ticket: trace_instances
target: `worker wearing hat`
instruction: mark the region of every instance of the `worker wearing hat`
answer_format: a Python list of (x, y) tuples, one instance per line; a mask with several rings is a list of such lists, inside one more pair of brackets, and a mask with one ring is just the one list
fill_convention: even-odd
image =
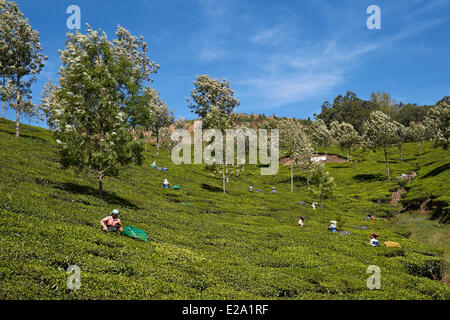
[(379, 246), (379, 244), (378, 239), (377, 239), (379, 235), (377, 233), (373, 233), (371, 236), (370, 243), (370, 245), (375, 247)]
[(337, 232), (337, 221), (333, 221), (335, 220), (331, 221), (330, 220), (330, 225), (328, 227), (329, 230), (333, 232)]
[(298, 222), (299, 227), (304, 227), (304, 223), (305, 217), (303, 216), (301, 216)]
[(107, 232), (111, 231), (114, 232), (118, 231), (123, 232), (123, 228), (122, 228), (120, 219), (119, 218), (119, 211), (115, 208), (108, 217), (103, 218), (100, 222), (103, 231)]

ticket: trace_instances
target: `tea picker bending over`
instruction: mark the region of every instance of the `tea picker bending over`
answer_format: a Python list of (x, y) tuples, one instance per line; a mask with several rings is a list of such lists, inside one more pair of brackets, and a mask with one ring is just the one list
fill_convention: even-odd
[(337, 232), (337, 221), (330, 221), (330, 225), (328, 226), (328, 230), (332, 231), (333, 232)]
[(119, 216), (119, 211), (115, 208), (110, 215), (100, 220), (100, 223), (102, 227), (102, 230), (106, 232), (117, 232), (115, 231), (123, 232), (123, 229), (121, 225), (121, 222), (118, 216)]
[(370, 242), (370, 246), (377, 247), (379, 246), (378, 236), (380, 236), (376, 233), (374, 233), (371, 235)]
[(303, 216), (301, 216), (298, 222), (299, 227), (304, 227), (304, 223), (305, 217)]

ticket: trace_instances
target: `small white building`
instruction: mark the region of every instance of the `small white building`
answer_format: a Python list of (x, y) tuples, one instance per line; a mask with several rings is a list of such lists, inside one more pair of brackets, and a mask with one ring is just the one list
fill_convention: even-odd
[(311, 156), (311, 161), (318, 162), (322, 161), (326, 161), (327, 159), (327, 157), (325, 156), (313, 156), (312, 158)]

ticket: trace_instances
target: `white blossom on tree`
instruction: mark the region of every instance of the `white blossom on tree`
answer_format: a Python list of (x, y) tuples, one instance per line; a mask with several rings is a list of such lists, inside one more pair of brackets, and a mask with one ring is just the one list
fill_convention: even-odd
[(435, 147), (439, 146), (447, 150), (450, 143), (450, 96), (446, 96), (433, 107), (429, 111), (424, 122), (428, 129), (431, 133), (433, 142)]
[(409, 131), (410, 139), (414, 142), (415, 142), (419, 150), (419, 158), (422, 159), (422, 145), (425, 140), (426, 142), (427, 136), (427, 129), (423, 124), (415, 122), (411, 122), (409, 127)]
[(410, 135), (408, 128), (401, 124), (401, 123), (394, 121), (397, 130), (395, 138), (395, 143), (399, 149), (400, 163), (403, 163), (403, 143), (407, 141)]
[[(234, 113), (235, 108), (239, 106), (240, 102), (234, 95), (234, 91), (230, 87), (230, 82), (224, 79), (212, 79), (207, 75), (196, 76), (194, 83), (194, 88), (191, 92), (191, 98), (186, 98), (188, 105), (192, 112), (198, 115), (201, 119), (204, 128), (218, 129), (223, 134), (225, 129), (230, 128), (236, 117)], [(228, 160), (225, 152), (223, 164), (223, 192), (226, 193), (226, 182), (228, 182)]]
[(239, 100), (234, 97), (234, 92), (230, 87), (230, 83), (224, 79), (221, 80), (217, 79), (212, 79), (207, 75), (196, 76), (194, 83), (194, 88), (191, 92), (191, 98), (186, 98), (188, 105), (192, 112), (196, 114), (201, 118), (206, 118), (212, 107), (216, 107), (225, 115), (230, 115), (234, 110), (240, 104)]
[(387, 174), (388, 180), (390, 183), (390, 175), (388, 155), (388, 148), (392, 146), (396, 142), (397, 136), (397, 126), (396, 122), (392, 120), (389, 116), (384, 113), (380, 111), (373, 111), (370, 115), (369, 121), (365, 121), (363, 125), (363, 129), (366, 141), (369, 147), (374, 148), (372, 149), (382, 148), (384, 152)]
[(333, 177), (328, 173), (330, 172), (325, 171), (325, 166), (321, 163), (316, 162), (311, 168), (308, 172), (308, 180), (310, 183), (308, 188), (312, 195), (318, 198), (320, 207), (323, 205), (323, 201), (332, 197), (336, 188), (336, 184)]
[(4, 102), (2, 108), (2, 116), (4, 116), (5, 103), (7, 98), (11, 99), (11, 97), (4, 96), (7, 83), (6, 79), (10, 79), (14, 85), (15, 103), (13, 106), (16, 112), (16, 137), (18, 137), (20, 132), (20, 118), (22, 114), (32, 117), (36, 116), (40, 110), (31, 102), (31, 84), (36, 80), (36, 76), (42, 69), (47, 58), (43, 54), (39, 38), (39, 33), (33, 29), (14, 1), (0, 0), (0, 75), (3, 79), (2, 84), (2, 99)]
[(133, 127), (142, 128), (146, 132), (151, 131), (156, 137), (157, 155), (159, 155), (160, 143), (161, 139), (160, 132), (162, 128), (170, 126), (174, 121), (173, 111), (168, 109), (167, 105), (161, 99), (158, 92), (150, 87), (147, 87), (143, 90), (143, 94), (139, 97), (138, 102), (132, 113), (131, 120)]
[(79, 32), (67, 34), (65, 49), (60, 51), (62, 65), (58, 85), (48, 84), (42, 94), (42, 107), (48, 117), (49, 125), (62, 148), (60, 155), (63, 166), (89, 170), (96, 175), (99, 185), (99, 196), (102, 197), (102, 183), (106, 175), (117, 174), (119, 167), (134, 164), (142, 164), (142, 145), (131, 134), (129, 114), (133, 114), (133, 106), (143, 82), (150, 80), (150, 74), (157, 71), (157, 66), (146, 57), (147, 47), (143, 39), (131, 36), (127, 30), (119, 26), (114, 42), (109, 41), (106, 35), (89, 27), (84, 35)]
[(362, 138), (354, 128), (352, 124), (344, 122), (340, 123), (334, 120), (330, 125), (332, 134), (336, 139), (338, 143), (339, 147), (347, 151), (347, 158), (351, 166), (353, 166), (351, 154), (353, 150), (360, 146), (362, 142)]
[(291, 192), (293, 192), (293, 169), (294, 165), (305, 171), (308, 171), (312, 163), (311, 159), (313, 151), (312, 148), (311, 143), (307, 136), (304, 128), (296, 121), (291, 119), (280, 121), (280, 140), (281, 146), (286, 154), (291, 158), (290, 168), (291, 182)]
[(318, 146), (320, 146), (324, 147), (325, 153), (326, 155), (327, 153), (327, 147), (331, 144), (332, 140), (332, 133), (327, 127), (327, 126), (323, 120), (319, 119), (312, 123), (312, 124), (309, 131), (311, 138), (312, 142), (315, 144), (316, 148), (316, 153), (318, 153)]

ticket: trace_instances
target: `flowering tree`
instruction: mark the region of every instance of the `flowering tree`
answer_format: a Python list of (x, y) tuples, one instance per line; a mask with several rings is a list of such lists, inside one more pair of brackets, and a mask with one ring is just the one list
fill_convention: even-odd
[(173, 111), (168, 109), (167, 105), (161, 99), (158, 92), (150, 87), (146, 87), (143, 92), (143, 94), (139, 97), (138, 102), (132, 112), (131, 121), (133, 127), (141, 127), (147, 132), (151, 130), (156, 137), (157, 155), (159, 155), (159, 151), (161, 139), (161, 135), (160, 132), (162, 128), (169, 126), (173, 123), (174, 118)]
[(335, 185), (334, 179), (329, 173), (325, 171), (325, 166), (321, 163), (315, 163), (308, 172), (309, 190), (311, 194), (319, 198), (319, 205), (322, 206), (323, 201), (332, 197), (336, 188), (336, 183)]
[(411, 122), (409, 128), (410, 139), (414, 142), (416, 142), (417, 145), (419, 149), (419, 158), (422, 159), (422, 143), (426, 140), (427, 136), (427, 129), (423, 124), (415, 122)]
[(428, 114), (425, 120), (425, 124), (428, 128), (428, 130), (432, 133), (434, 145), (435, 147), (440, 146), (446, 150), (450, 144), (450, 96), (446, 96), (440, 101), (435, 106), (430, 109)]
[(14, 83), (10, 80), (6, 80), (6, 77), (3, 78), (2, 86), (0, 89), (1, 98), (2, 104), (2, 118), (5, 118), (5, 111), (8, 110), (8, 115), (10, 110), (14, 108), (15, 100), (14, 102), (14, 97), (16, 96)]
[(44, 65), (44, 61), (48, 59), (43, 54), (39, 38), (39, 33), (33, 29), (14, 1), (10, 1), (0, 0), (0, 76), (2, 79), (2, 115), (4, 118), (5, 102), (11, 99), (10, 92), (7, 88), (9, 78), (14, 86), (15, 103), (11, 105), (16, 110), (16, 137), (18, 137), (20, 132), (20, 118), (21, 114), (25, 114), (31, 117), (35, 116), (39, 110), (31, 101), (31, 85), (36, 79), (36, 74), (40, 73)]
[(313, 152), (311, 144), (302, 126), (295, 121), (291, 119), (280, 122), (280, 134), (281, 146), (287, 154), (291, 159), (290, 167), (291, 177), (291, 192), (293, 192), (293, 166), (295, 165), (306, 171), (308, 170), (311, 163), (311, 157)]
[(378, 148), (382, 148), (384, 152), (388, 180), (390, 183), (390, 175), (388, 155), (388, 148), (393, 145), (396, 141), (397, 133), (398, 130), (396, 122), (392, 120), (389, 116), (384, 113), (380, 111), (373, 111), (370, 116), (370, 119), (363, 124), (363, 128), (366, 141), (368, 145), (374, 149)]
[(337, 140), (340, 147), (341, 148), (347, 151), (347, 157), (349, 162), (351, 167), (352, 165), (351, 151), (360, 145), (362, 141), (361, 137), (358, 133), (354, 128), (352, 124), (344, 122), (340, 123), (334, 121), (330, 124), (331, 128), (331, 131), (333, 135)]
[(133, 164), (141, 164), (143, 160), (141, 144), (131, 136), (129, 113), (132, 114), (132, 101), (136, 101), (136, 97), (144, 81), (149, 81), (150, 74), (156, 72), (158, 66), (146, 57), (147, 47), (143, 39), (132, 36), (127, 30), (119, 26), (113, 43), (105, 35), (88, 27), (86, 34), (68, 34), (65, 49), (60, 51), (62, 64), (58, 85), (48, 84), (42, 93), (42, 106), (48, 117), (49, 124), (58, 142), (62, 147), (60, 158), (64, 167), (72, 166), (81, 169), (88, 169), (96, 175), (99, 185), (99, 196), (102, 197), (102, 183), (105, 176), (111, 174), (117, 174), (119, 167)]
[(311, 139), (316, 146), (316, 152), (318, 152), (318, 145), (323, 146), (325, 150), (325, 154), (327, 154), (327, 148), (331, 143), (332, 138), (332, 134), (331, 132), (327, 127), (324, 121), (320, 119), (316, 120), (318, 121), (313, 122), (310, 128), (310, 133)]
[(410, 130), (399, 122), (394, 121), (397, 130), (395, 138), (395, 143), (397, 146), (399, 150), (400, 160), (401, 164), (403, 161), (403, 152), (402, 154), (403, 148), (403, 143), (406, 142), (410, 135)]
[[(202, 119), (204, 128), (213, 128), (218, 130), (223, 134), (225, 129), (230, 128), (236, 118), (233, 111), (239, 106), (240, 102), (234, 95), (234, 91), (230, 88), (230, 82), (224, 79), (212, 79), (207, 75), (199, 75), (193, 83), (195, 88), (191, 91), (191, 98), (186, 98), (188, 105), (192, 112), (196, 114)], [(223, 191), (225, 194), (225, 183), (228, 182), (228, 160), (225, 152), (223, 164)]]
[[(188, 130), (189, 128), (189, 123), (183, 117), (179, 117), (173, 124), (174, 130), (184, 130), (184, 129)], [(170, 136), (169, 137), (168, 148), (169, 156), (172, 149), (180, 142), (171, 140)]]
[(160, 137), (160, 145), (167, 148), (168, 152), (169, 157), (172, 148), (175, 145), (171, 144), (171, 137), (170, 128), (168, 127), (164, 127), (162, 128), (161, 128), (159, 133)]
[(191, 92), (191, 98), (186, 99), (189, 104), (188, 106), (192, 112), (196, 114), (202, 118), (206, 118), (207, 114), (210, 112), (212, 107), (218, 108), (220, 112), (225, 115), (229, 115), (233, 112), (235, 108), (239, 106), (240, 102), (237, 98), (234, 97), (234, 92), (230, 87), (230, 83), (224, 79), (221, 80), (217, 79), (212, 79), (207, 75), (196, 76), (194, 83), (194, 88)]
[(179, 117), (173, 124), (175, 129), (188, 129), (189, 125), (187, 121), (186, 121), (184, 117)]
[[(224, 113), (222, 110), (215, 106), (211, 106), (211, 107), (203, 120), (203, 122), (207, 128), (213, 128), (218, 130), (222, 133), (229, 127), (229, 123), (230, 119), (229, 114)], [(226, 193), (226, 185), (228, 173), (226, 151), (224, 157), (223, 155), (224, 160), (222, 163), (222, 177), (223, 193)], [(216, 136), (215, 139), (219, 139)]]
[(167, 106), (163, 103), (156, 103), (153, 108), (153, 116), (154, 120), (152, 124), (152, 131), (155, 132), (156, 137), (157, 141), (157, 155), (159, 155), (159, 151), (161, 136), (161, 129), (166, 128), (168, 135), (168, 128), (173, 122), (174, 117), (173, 115), (173, 111), (169, 110)]

